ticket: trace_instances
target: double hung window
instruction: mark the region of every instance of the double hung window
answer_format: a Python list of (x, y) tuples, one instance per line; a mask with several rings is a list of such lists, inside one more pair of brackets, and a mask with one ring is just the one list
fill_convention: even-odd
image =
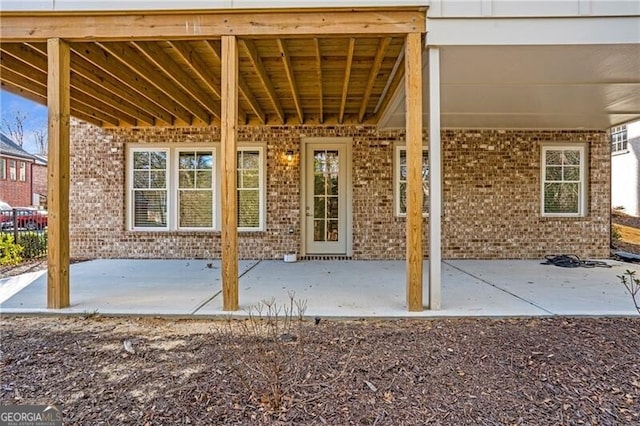
[(586, 212), (586, 181), (587, 177), (586, 152), (586, 146), (581, 144), (553, 145), (549, 144), (542, 147), (542, 200), (541, 204), (543, 216), (584, 216)]
[[(219, 196), (221, 184), (219, 160), (217, 156), (219, 144), (207, 146), (182, 146), (178, 147), (158, 146), (133, 146), (129, 148), (128, 211), (129, 230), (220, 230), (221, 205)], [(264, 146), (248, 146), (239, 148), (237, 152), (237, 177), (238, 229), (242, 231), (263, 230), (265, 221), (265, 203)]]
[[(405, 146), (396, 146), (394, 158), (395, 163), (394, 172), (394, 178), (395, 212), (396, 216), (402, 217), (406, 216), (407, 210), (407, 154)], [(429, 168), (428, 151), (423, 149), (422, 154), (422, 186), (424, 195), (423, 198), (423, 215), (427, 215), (429, 203)]]

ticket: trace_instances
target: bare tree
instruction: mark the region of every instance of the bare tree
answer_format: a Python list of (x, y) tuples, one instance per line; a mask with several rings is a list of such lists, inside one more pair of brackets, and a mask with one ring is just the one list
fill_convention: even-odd
[(48, 142), (46, 129), (43, 128), (33, 131), (33, 136), (35, 141), (38, 154), (46, 156), (48, 151)]
[(20, 110), (9, 113), (9, 117), (2, 117), (2, 123), (0, 123), (0, 130), (6, 134), (15, 142), (22, 148), (24, 141), (24, 124), (28, 119), (28, 115)]

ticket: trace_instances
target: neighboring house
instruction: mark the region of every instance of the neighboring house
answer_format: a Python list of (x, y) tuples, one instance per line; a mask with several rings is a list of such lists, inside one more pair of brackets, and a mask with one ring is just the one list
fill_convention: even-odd
[[(114, 11), (63, 11), (66, 3), (42, 2), (41, 13), (12, 13), (5, 10), (24, 9), (23, 3), (6, 0), (2, 18), (3, 87), (50, 105), (50, 147), (50, 171), (57, 193), (49, 195), (50, 211), (70, 209), (70, 243), (64, 234), (58, 242), (78, 258), (221, 258), (224, 309), (237, 309), (237, 258), (278, 259), (291, 252), (303, 259), (407, 259), (408, 309), (422, 309), (422, 261), (429, 257), (430, 307), (439, 307), (441, 258), (499, 259), (538, 258), (548, 254), (573, 253), (582, 257), (607, 258), (609, 250), (611, 156), (607, 128), (640, 118), (640, 7), (637, 2), (571, 0), (552, 2), (494, 0), (370, 1), (351, 7), (335, 1), (291, 2), (161, 2), (151, 14), (149, 3), (131, 1), (124, 13), (121, 2), (99, 3)], [(65, 259), (51, 258), (50, 278), (64, 283)], [(69, 205), (65, 204), (67, 171), (71, 171)], [(66, 113), (74, 117), (67, 138)], [(65, 214), (58, 219), (64, 231)]]
[(612, 189), (612, 208), (622, 207), (624, 212), (636, 216), (640, 216), (640, 120), (626, 125), (615, 127), (611, 129), (611, 157), (612, 179), (611, 183)]
[(32, 205), (32, 167), (36, 161), (35, 157), (24, 150), (16, 143), (2, 133), (0, 133), (0, 200), (4, 201), (13, 206), (28, 206)]
[(35, 161), (32, 166), (32, 206), (47, 209), (47, 156), (39, 154), (33, 154)]

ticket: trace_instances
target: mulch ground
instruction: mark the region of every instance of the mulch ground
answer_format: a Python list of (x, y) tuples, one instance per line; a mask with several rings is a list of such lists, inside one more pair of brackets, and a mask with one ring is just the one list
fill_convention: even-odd
[[(640, 318), (459, 319), (338, 321), (322, 319), (319, 323), (270, 317), (231, 321), (205, 321), (141, 318), (112, 318), (90, 315), (83, 317), (37, 317), (5, 316), (0, 318), (0, 405), (60, 404), (65, 425), (160, 425), (181, 424), (210, 425), (225, 424), (328, 425), (640, 425)], [(36, 260), (0, 270), (1, 277), (47, 268), (45, 260)], [(640, 228), (640, 219), (614, 214), (613, 222)], [(640, 246), (620, 243), (617, 248), (640, 254)]]
[(109, 425), (124, 424), (147, 425), (191, 424), (392, 425), (438, 424), (449, 425), (640, 425), (640, 318), (455, 319), (372, 321), (279, 321), (277, 325), (264, 319), (222, 321), (89, 317), (3, 317), (0, 322), (0, 404), (60, 404), (65, 424)]

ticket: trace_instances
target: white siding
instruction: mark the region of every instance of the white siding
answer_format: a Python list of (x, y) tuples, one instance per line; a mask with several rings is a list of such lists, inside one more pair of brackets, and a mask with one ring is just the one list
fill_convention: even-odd
[(612, 171), (612, 207), (623, 206), (625, 212), (632, 215), (640, 216), (640, 121), (627, 125), (628, 135), (628, 151), (612, 155), (611, 163)]

